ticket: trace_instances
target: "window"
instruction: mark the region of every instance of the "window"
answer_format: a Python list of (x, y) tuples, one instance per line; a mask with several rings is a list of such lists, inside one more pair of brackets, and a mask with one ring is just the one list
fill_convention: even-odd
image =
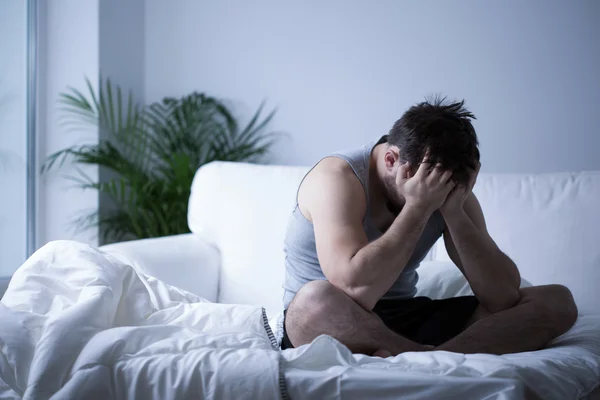
[(35, 137), (34, 133), (35, 109), (35, 30), (36, 26), (34, 1), (0, 1), (0, 277), (9, 277), (35, 248), (35, 177), (37, 173), (35, 163)]

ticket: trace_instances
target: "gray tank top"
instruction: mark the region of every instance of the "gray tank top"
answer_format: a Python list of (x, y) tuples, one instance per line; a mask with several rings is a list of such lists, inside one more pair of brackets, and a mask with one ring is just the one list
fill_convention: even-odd
[[(327, 280), (318, 262), (313, 224), (301, 213), (297, 201), (289, 221), (284, 242), (285, 264), (286, 272), (283, 286), (284, 290), (283, 302), (286, 309), (298, 290), (306, 283), (315, 280)], [(410, 298), (415, 296), (418, 277), (417, 268), (430, 249), (442, 234), (445, 226), (443, 218), (440, 213), (435, 211), (426, 225), (412, 255), (402, 273), (383, 298)], [(349, 164), (364, 188), (366, 194), (367, 208), (363, 223), (363, 228), (369, 241), (374, 241), (382, 235), (371, 218), (371, 214), (369, 190), (369, 171), (370, 157), (373, 149), (376, 145), (385, 141), (384, 137), (378, 141), (370, 143), (362, 148), (337, 152), (330, 155), (341, 158)]]

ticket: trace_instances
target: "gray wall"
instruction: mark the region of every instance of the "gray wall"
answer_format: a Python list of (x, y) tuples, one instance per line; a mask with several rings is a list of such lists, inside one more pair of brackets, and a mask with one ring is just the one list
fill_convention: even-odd
[(131, 90), (136, 98), (142, 99), (144, 88), (144, 18), (145, 0), (102, 0), (99, 4), (99, 64), (100, 74), (104, 77), (109, 77), (113, 82), (119, 84), (124, 90)]
[(453, 98), (464, 98), (478, 118), (476, 125), (481, 141), (483, 170), (487, 172), (548, 172), (570, 170), (600, 170), (600, 140), (597, 117), (600, 106), (600, 3), (596, 0), (546, 0), (486, 2), (472, 0), (434, 1), (319, 1), (283, 2), (274, 0), (240, 1), (148, 0), (145, 9), (145, 95), (147, 100), (198, 90), (239, 101), (239, 111), (247, 115), (265, 98), (279, 109), (275, 127), (288, 131), (291, 138), (280, 144), (275, 161), (285, 164), (310, 164), (324, 154), (340, 147), (355, 146), (386, 132), (406, 108), (431, 93), (441, 92)]
[[(38, 56), (38, 151), (41, 163), (50, 154), (76, 144), (95, 143), (98, 139), (98, 129), (66, 129), (63, 123), (64, 114), (58, 102), (60, 95), (70, 86), (87, 94), (87, 89), (84, 78), (88, 77), (96, 89), (99, 72), (98, 65), (99, 48), (98, 0), (39, 1)], [(67, 164), (63, 169), (57, 168), (40, 176), (39, 183), (38, 220), (39, 225), (37, 242), (40, 246), (52, 240), (63, 239), (71, 239), (97, 246), (97, 230), (92, 229), (85, 232), (74, 232), (73, 220), (98, 208), (98, 195), (93, 190), (84, 191), (76, 187), (73, 182), (65, 177), (72, 171)], [(94, 166), (80, 166), (82, 171), (93, 180), (98, 177), (98, 168)]]
[[(102, 79), (110, 78), (113, 85), (119, 85), (124, 91), (124, 110), (126, 110), (128, 92), (132, 93), (134, 100), (144, 102), (144, 33), (144, 14), (145, 0), (102, 0), (99, 4), (99, 69)], [(114, 206), (109, 196), (99, 193), (98, 203), (100, 216), (109, 215)], [(99, 167), (99, 182), (105, 182), (115, 177), (115, 173), (103, 167)], [(104, 235), (104, 227), (99, 227), (98, 244), (105, 244)], [(102, 140), (111, 140), (106, 132), (100, 131), (98, 137)], [(111, 238), (107, 238), (107, 242), (112, 242)]]

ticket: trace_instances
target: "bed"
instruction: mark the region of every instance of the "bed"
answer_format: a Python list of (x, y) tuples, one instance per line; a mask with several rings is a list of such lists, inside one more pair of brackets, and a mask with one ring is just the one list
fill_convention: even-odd
[[(165, 283), (124, 260), (90, 246), (70, 241), (48, 243), (16, 271), (0, 307), (0, 399), (80, 399), (111, 398), (178, 399), (183, 398), (246, 399), (362, 399), (367, 398), (390, 399), (569, 399), (590, 398), (600, 379), (600, 315), (582, 315), (573, 329), (553, 342), (547, 350), (501, 356), (480, 354), (466, 355), (446, 352), (406, 353), (386, 359), (352, 354), (332, 337), (320, 336), (311, 344), (283, 351), (278, 349), (281, 319), (275, 316), (269, 324), (264, 308), (250, 305), (219, 304)], [(445, 263), (430, 263), (423, 266), (419, 290), (421, 294), (435, 293), (439, 296), (468, 293), (468, 285)]]

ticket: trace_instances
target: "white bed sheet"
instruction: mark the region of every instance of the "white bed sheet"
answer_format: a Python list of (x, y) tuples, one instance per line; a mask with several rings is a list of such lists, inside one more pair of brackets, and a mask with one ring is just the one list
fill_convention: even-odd
[(368, 398), (387, 399), (555, 399), (560, 400), (585, 398), (598, 387), (600, 380), (600, 315), (580, 316), (575, 326), (564, 335), (558, 338), (546, 350), (497, 356), (485, 354), (466, 355), (441, 351), (421, 353), (407, 353), (386, 359), (351, 354), (346, 347), (330, 337), (322, 335), (309, 345), (283, 351), (282, 355), (285, 360), (282, 364), (288, 391), (291, 398), (343, 399), (347, 400)]

